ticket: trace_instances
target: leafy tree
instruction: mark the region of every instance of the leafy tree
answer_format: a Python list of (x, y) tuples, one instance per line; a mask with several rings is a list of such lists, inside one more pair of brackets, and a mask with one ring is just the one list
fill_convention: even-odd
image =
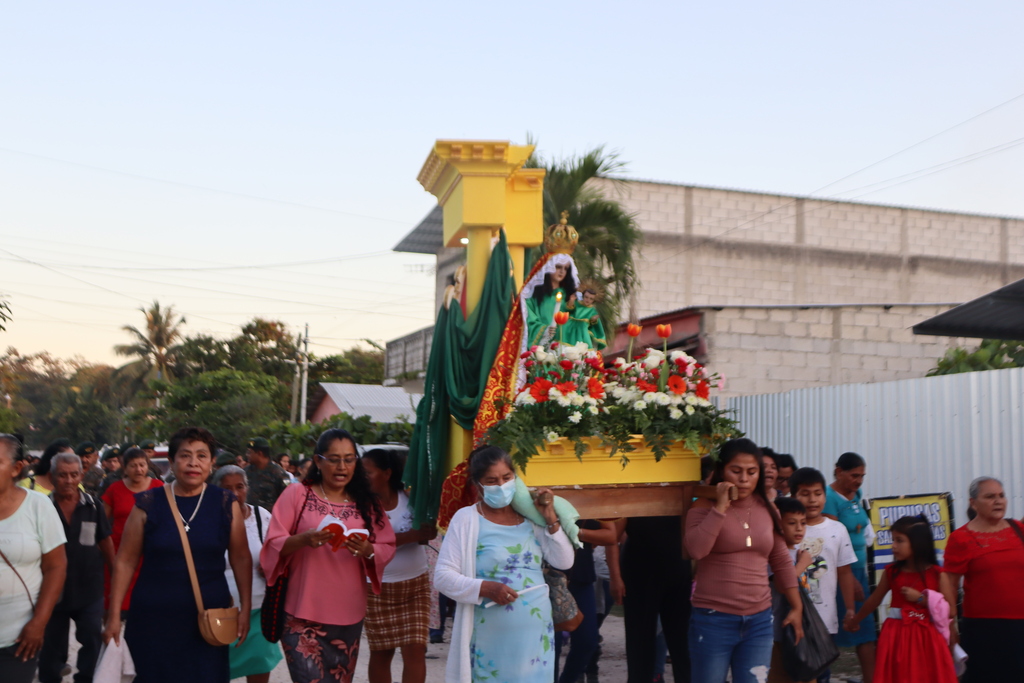
[(545, 225), (558, 223), (562, 211), (569, 211), (569, 222), (579, 232), (579, 243), (573, 255), (580, 276), (600, 283), (605, 288), (605, 297), (598, 307), (599, 313), (607, 325), (613, 326), (621, 320), (622, 310), (640, 284), (633, 256), (643, 239), (633, 214), (628, 213), (621, 203), (610, 197), (592, 181), (599, 178), (615, 180), (628, 166), (613, 152), (607, 152), (600, 146), (580, 156), (573, 156), (563, 160), (546, 160), (535, 154), (526, 166), (546, 168), (543, 208)]
[(199, 335), (186, 338), (177, 348), (174, 358), (174, 375), (179, 376), (208, 372), (230, 368), (231, 355), (228, 347), (228, 343), (208, 335)]
[(399, 443), (408, 445), (411, 439), (413, 425), (406, 421), (387, 423), (374, 422), (366, 415), (355, 417), (345, 413), (339, 413), (318, 424), (308, 423), (293, 425), (285, 421), (279, 421), (268, 424), (262, 431), (256, 432), (269, 440), (275, 452), (286, 452), (293, 456), (311, 456), (318, 438), (323, 431), (332, 428), (344, 429), (353, 435), (358, 444)]
[(0, 432), (5, 433), (12, 433), (20, 431), (22, 428), (21, 418), (15, 410), (5, 407), (0, 407)]
[(378, 349), (368, 350), (357, 348), (347, 349), (342, 353), (315, 359), (315, 363), (310, 365), (310, 384), (314, 385), (320, 382), (331, 382), (361, 384), (380, 384), (384, 378), (384, 352)]
[(196, 425), (209, 429), (225, 447), (234, 452), (240, 452), (242, 446), (253, 434), (262, 432), (267, 424), (280, 417), (275, 408), (275, 400), (283, 387), (275, 378), (259, 373), (225, 369), (186, 377), (168, 387), (161, 407), (152, 409), (148, 415), (132, 415), (133, 424), (145, 424), (151, 433), (158, 433), (165, 438), (181, 426)]
[(233, 369), (248, 372), (260, 372), (290, 383), (294, 373), (294, 364), (287, 361), (295, 361), (298, 354), (297, 342), (283, 322), (271, 321), (257, 317), (242, 327), (240, 334), (227, 343), (230, 358), (229, 363)]
[(926, 376), (933, 376), (1018, 367), (1024, 367), (1024, 341), (996, 340), (986, 339), (973, 351), (963, 347), (956, 347), (948, 350), (943, 358), (939, 359), (935, 368), (928, 372)]
[(6, 300), (0, 299), (0, 331), (6, 331), (6, 323), (11, 322), (11, 312), (9, 304)]
[(182, 340), (185, 317), (177, 315), (173, 307), (162, 308), (159, 302), (155, 302), (148, 309), (140, 308), (146, 319), (145, 329), (140, 329), (134, 326), (126, 325), (121, 329), (133, 337), (134, 341), (129, 344), (115, 345), (114, 350), (118, 355), (139, 359), (119, 369), (119, 373), (127, 377), (139, 389), (150, 379), (171, 380), (170, 368), (173, 364), (178, 344)]

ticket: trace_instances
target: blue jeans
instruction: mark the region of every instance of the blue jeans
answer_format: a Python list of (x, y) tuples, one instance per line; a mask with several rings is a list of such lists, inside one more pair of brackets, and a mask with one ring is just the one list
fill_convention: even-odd
[(732, 615), (720, 611), (693, 607), (688, 637), (691, 660), (692, 683), (724, 683), (731, 667), (733, 683), (762, 683), (766, 681), (771, 661), (773, 642), (773, 619), (771, 609), (747, 616)]

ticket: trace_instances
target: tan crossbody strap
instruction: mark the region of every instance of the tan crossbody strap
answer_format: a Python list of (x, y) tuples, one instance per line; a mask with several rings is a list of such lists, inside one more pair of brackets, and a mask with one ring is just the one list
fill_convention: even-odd
[(171, 511), (179, 531), (196, 603), (199, 614), (203, 613), (205, 608), (203, 602), (189, 542), (179, 510), (176, 503), (175, 497), (172, 491), (173, 484), (165, 484), (164, 488), (166, 493)]

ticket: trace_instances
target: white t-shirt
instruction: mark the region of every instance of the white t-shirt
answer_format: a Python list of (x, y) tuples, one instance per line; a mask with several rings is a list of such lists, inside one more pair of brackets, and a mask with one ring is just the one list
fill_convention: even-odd
[(57, 510), (46, 495), (26, 489), (26, 496), (16, 511), (8, 518), (0, 521), (0, 548), (24, 581), (32, 595), (31, 603), (22, 582), (6, 563), (0, 560), (0, 643), (0, 649), (11, 646), (33, 614), (32, 602), (37, 601), (42, 583), (41, 556), (67, 542)]
[[(248, 545), (252, 556), (253, 570), (252, 593), (252, 610), (260, 609), (266, 590), (266, 580), (259, 572), (260, 563), (259, 558), (263, 543), (260, 538), (259, 531), (256, 521), (256, 514), (259, 514), (262, 522), (263, 539), (268, 532), (272, 514), (262, 507), (250, 505), (250, 508), (255, 510), (255, 514), (250, 514), (244, 521)], [(226, 552), (226, 574), (229, 590), (236, 606), (240, 606), (240, 601), (233, 571), (230, 564), (229, 554)]]
[[(394, 557), (385, 568), (382, 579), (383, 583), (391, 583), (413, 579), (428, 571), (425, 547), (416, 543), (409, 543), (397, 547)], [(413, 530), (413, 517), (412, 512), (409, 508), (409, 501), (405, 492), (399, 492), (397, 506), (387, 513), (395, 534)]]
[(816, 525), (807, 524), (806, 534), (799, 548), (809, 550), (813, 561), (804, 574), (807, 581), (809, 595), (825, 625), (833, 635), (838, 633), (839, 623), (836, 600), (838, 581), (838, 567), (856, 564), (857, 558), (852, 546), (848, 532), (842, 523), (823, 517), (823, 522)]

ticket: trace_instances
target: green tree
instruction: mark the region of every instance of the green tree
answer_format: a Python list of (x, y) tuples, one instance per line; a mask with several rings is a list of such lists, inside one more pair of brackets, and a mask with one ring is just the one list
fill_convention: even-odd
[(152, 409), (149, 415), (132, 415), (135, 425), (148, 424), (150, 433), (155, 432), (165, 437), (181, 427), (189, 425), (201, 426), (210, 430), (225, 447), (237, 453), (253, 434), (262, 432), (267, 424), (281, 418), (275, 408), (275, 401), (283, 386), (273, 377), (259, 373), (224, 369), (183, 378), (168, 387), (161, 407)]
[(0, 331), (6, 331), (6, 323), (11, 322), (11, 312), (9, 304), (6, 300), (0, 299)]
[(1024, 367), (1024, 341), (984, 339), (978, 347), (972, 351), (964, 347), (956, 347), (948, 350), (943, 358), (939, 359), (935, 368), (928, 372), (926, 376), (935, 376), (987, 370)]
[(545, 226), (559, 222), (563, 210), (569, 213), (569, 222), (579, 233), (579, 243), (573, 257), (581, 277), (598, 282), (605, 290), (604, 300), (597, 307), (609, 331), (622, 320), (622, 313), (639, 284), (633, 255), (642, 243), (642, 234), (635, 220), (635, 215), (628, 213), (621, 203), (609, 196), (594, 180), (600, 178), (617, 181), (627, 166), (615, 152), (606, 152), (602, 145), (582, 155), (560, 160), (546, 160), (535, 154), (525, 165), (545, 169), (543, 210)]
[(178, 345), (183, 336), (184, 317), (177, 314), (172, 306), (163, 309), (159, 302), (155, 301), (148, 309), (144, 308), (139, 309), (145, 316), (145, 325), (144, 330), (127, 324), (121, 329), (132, 336), (134, 341), (129, 344), (115, 345), (114, 350), (118, 355), (139, 359), (119, 369), (119, 373), (123, 373), (132, 379), (140, 387), (149, 379), (171, 380), (170, 368), (173, 364)]
[(182, 376), (230, 368), (231, 355), (228, 347), (228, 343), (208, 335), (200, 335), (184, 339), (177, 349), (174, 355), (174, 366), (173, 371), (175, 375)]
[(384, 377), (384, 352), (378, 349), (366, 350), (359, 348), (351, 348), (339, 354), (316, 358), (310, 367), (310, 384), (314, 385), (320, 382), (331, 382), (361, 384), (382, 384)]
[(15, 410), (5, 407), (0, 407), (0, 432), (5, 433), (13, 433), (22, 430), (22, 424), (20, 416)]

